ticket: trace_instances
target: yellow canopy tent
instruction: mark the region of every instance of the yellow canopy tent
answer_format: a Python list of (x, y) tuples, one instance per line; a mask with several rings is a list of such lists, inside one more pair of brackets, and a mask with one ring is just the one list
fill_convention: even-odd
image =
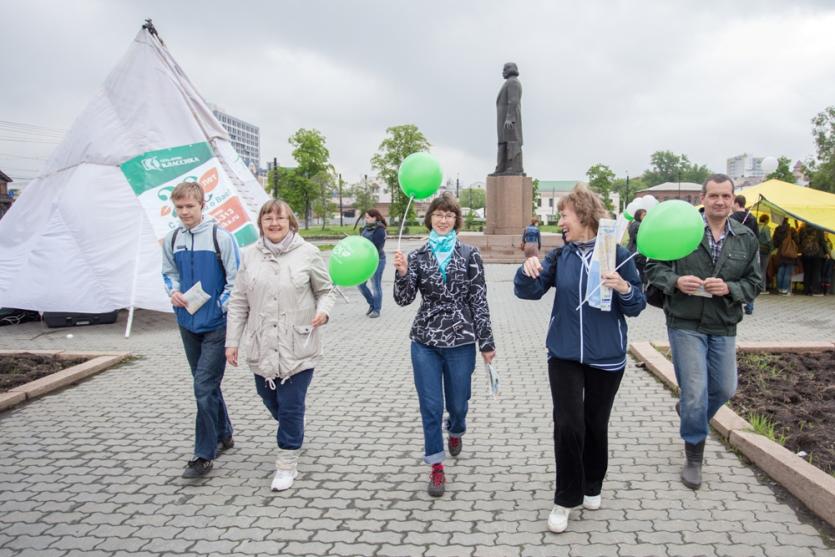
[(777, 224), (787, 217), (816, 225), (831, 234), (835, 234), (835, 194), (833, 194), (773, 179), (750, 187), (738, 190), (738, 194), (745, 196), (747, 204), (752, 213), (757, 214), (765, 213), (770, 215), (773, 224)]

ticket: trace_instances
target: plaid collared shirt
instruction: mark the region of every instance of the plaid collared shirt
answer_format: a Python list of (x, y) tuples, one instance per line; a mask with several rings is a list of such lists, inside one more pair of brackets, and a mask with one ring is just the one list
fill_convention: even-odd
[(725, 226), (719, 239), (715, 240), (709, 225), (704, 215), (702, 215), (705, 222), (705, 233), (708, 239), (713, 263), (715, 264), (717, 261), (721, 252), (724, 241), (727, 235), (730, 234), (734, 235), (729, 219), (726, 219)]

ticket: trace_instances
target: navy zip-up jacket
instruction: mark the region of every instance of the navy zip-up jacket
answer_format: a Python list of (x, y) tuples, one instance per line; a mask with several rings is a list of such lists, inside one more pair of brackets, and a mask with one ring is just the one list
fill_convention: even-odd
[[(535, 279), (525, 275), (522, 267), (518, 268), (514, 281), (514, 294), (521, 299), (538, 300), (552, 287), (557, 287), (546, 339), (548, 356), (577, 362), (607, 371), (619, 371), (626, 366), (627, 330), (625, 316), (636, 317), (646, 306), (645, 296), (642, 291), (640, 277), (632, 259), (617, 271), (632, 287), (627, 294), (622, 295), (614, 290), (611, 309), (608, 313), (591, 307), (585, 302), (579, 310), (575, 309), (586, 296), (588, 276), (587, 266), (592, 252), (587, 253), (586, 262), (575, 244), (570, 243), (559, 250), (552, 250), (542, 262), (542, 270), (539, 277)], [(617, 245), (616, 260), (618, 265), (630, 256), (629, 250)], [(553, 272), (556, 260), (557, 273)]]

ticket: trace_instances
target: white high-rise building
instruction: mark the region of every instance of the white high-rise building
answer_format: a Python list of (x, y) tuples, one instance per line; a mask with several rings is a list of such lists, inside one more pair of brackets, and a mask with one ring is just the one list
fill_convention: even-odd
[(726, 174), (735, 180), (745, 177), (763, 178), (765, 174), (762, 169), (762, 161), (764, 157), (758, 157), (744, 153), (727, 159)]
[(231, 142), (235, 150), (253, 174), (257, 174), (260, 164), (260, 128), (240, 119), (230, 115), (216, 105), (209, 103), (209, 106), (215, 116), (230, 135)]

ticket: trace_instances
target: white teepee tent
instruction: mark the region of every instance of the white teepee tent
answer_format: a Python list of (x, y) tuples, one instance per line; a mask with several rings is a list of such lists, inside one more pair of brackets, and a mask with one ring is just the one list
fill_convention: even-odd
[(161, 278), (161, 239), (176, 222), (169, 197), (172, 186), (183, 180), (198, 180), (207, 194), (207, 213), (233, 234), (242, 247), (258, 238), (254, 224), (259, 207), (268, 197), (233, 149), (226, 133), (184, 72), (180, 69), (149, 23), (140, 31), (126, 53), (48, 161), (42, 175), (31, 182), (0, 223), (0, 306), (45, 311), (104, 312), (127, 307), (172, 311)]

